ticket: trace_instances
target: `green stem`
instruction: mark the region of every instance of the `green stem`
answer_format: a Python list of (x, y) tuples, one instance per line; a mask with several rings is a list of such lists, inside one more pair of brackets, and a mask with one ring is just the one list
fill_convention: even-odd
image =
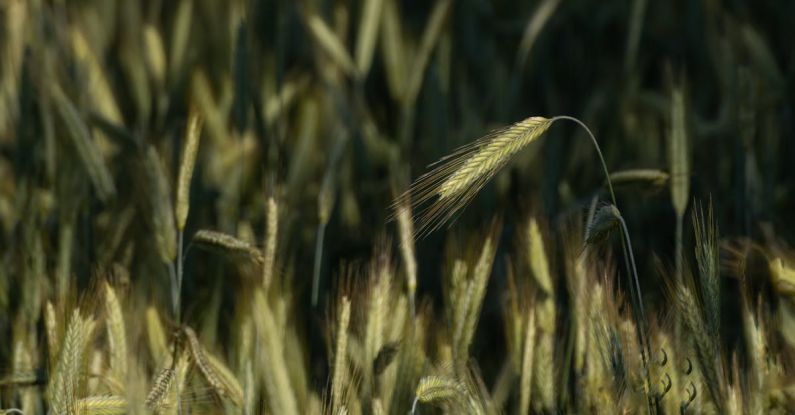
[(562, 116), (556, 116), (549, 120), (551, 124), (558, 120), (568, 120), (574, 122), (584, 129), (588, 134), (596, 150), (604, 172), (606, 179), (613, 204), (618, 207), (614, 191), (610, 178), (610, 174), (608, 169), (600, 147), (592, 132), (583, 122), (576, 118), (564, 115)]

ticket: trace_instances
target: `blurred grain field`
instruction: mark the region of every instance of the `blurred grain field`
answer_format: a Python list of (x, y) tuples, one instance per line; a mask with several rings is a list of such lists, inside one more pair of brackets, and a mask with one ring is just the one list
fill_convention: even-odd
[(795, 152), (793, 103), (795, 2), (784, 1), (698, 0), (689, 1), (283, 0), (66, 1), (3, 0), (0, 11), (0, 340), (0, 414), (490, 414), (605, 413), (782, 414), (795, 412)]

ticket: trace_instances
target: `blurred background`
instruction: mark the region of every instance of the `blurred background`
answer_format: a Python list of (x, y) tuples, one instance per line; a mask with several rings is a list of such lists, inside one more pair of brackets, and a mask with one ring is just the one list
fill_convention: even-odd
[[(279, 201), (278, 266), (293, 288), (314, 357), (326, 355), (319, 330), (344, 269), (359, 266), (376, 252), (397, 251), (395, 223), (388, 221), (391, 202), (435, 161), (492, 130), (531, 116), (572, 115), (587, 124), (598, 139), (611, 173), (631, 169), (670, 171), (669, 143), (672, 90), (683, 92), (688, 136), (690, 199), (713, 203), (722, 237), (793, 240), (795, 169), (793, 102), (795, 1), (671, 1), (596, 1), (374, 0), (350, 1), (234, 0), (122, 1), (4, 0), (0, 6), (0, 210), (2, 309), (15, 310), (25, 304), (35, 316), (42, 310), (33, 293), (45, 286), (26, 287), (33, 275), (76, 276), (79, 287), (87, 288), (93, 275), (122, 263), (131, 289), (167, 306), (169, 272), (158, 252), (156, 183), (162, 174), (166, 194), (174, 193), (190, 108), (204, 117), (204, 128), (190, 194), (190, 214), (186, 227), (185, 317), (200, 322), (205, 313), (228, 319), (247, 271), (189, 245), (190, 236), (199, 229), (215, 229), (255, 243), (263, 240), (268, 196)], [(588, 136), (572, 124), (556, 123), (545, 136), (520, 154), (474, 200), (454, 224), (415, 242), (419, 269), (418, 295), (439, 309), (444, 252), (461, 250), (463, 235), (486, 229), (495, 215), (501, 217), (500, 247), (481, 322), (497, 322), (505, 283), (504, 250), (512, 248), (518, 226), (532, 214), (541, 220), (550, 239), (562, 238), (567, 223), (583, 218), (605, 178)], [(662, 301), (657, 263), (672, 264), (677, 217), (665, 182), (620, 190), (617, 199), (628, 224), (649, 302)], [(476, 351), (503, 348), (500, 324), (483, 324)], [(319, 305), (311, 307), (311, 284), (319, 274)], [(322, 385), (326, 374), (324, 364), (313, 365), (314, 382)], [(499, 365), (481, 361), (485, 379), (492, 379)], [(0, 333), (10, 330), (11, 318), (0, 316)]]

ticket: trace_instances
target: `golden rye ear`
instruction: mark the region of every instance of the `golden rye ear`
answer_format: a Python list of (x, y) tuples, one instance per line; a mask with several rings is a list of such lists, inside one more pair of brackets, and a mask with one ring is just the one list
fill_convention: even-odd
[(594, 146), (601, 164), (612, 202), (616, 206), (616, 201), (611, 178), (599, 145), (590, 129), (582, 121), (566, 115), (549, 118), (537, 116), (530, 117), (506, 127), (494, 131), (471, 143), (459, 148), (449, 155), (432, 164), (432, 170), (419, 177), (392, 205), (391, 220), (396, 218), (401, 205), (409, 203), (416, 209), (417, 226), (415, 230), (415, 237), (422, 237), (436, 230), (444, 224), (451, 222), (482, 188), (511, 160), (514, 155), (542, 136), (555, 121), (564, 120), (573, 122), (586, 131)]
[(433, 169), (414, 182), (408, 191), (399, 197), (393, 206), (394, 212), (409, 199), (415, 207), (420, 207), (420, 211), (416, 214), (417, 220), (416, 236), (423, 236), (437, 229), (446, 222), (450, 222), (500, 169), (506, 165), (514, 155), (541, 136), (549, 127), (554, 120), (541, 117), (531, 117), (506, 127), (496, 130), (468, 145), (462, 147), (432, 165)]

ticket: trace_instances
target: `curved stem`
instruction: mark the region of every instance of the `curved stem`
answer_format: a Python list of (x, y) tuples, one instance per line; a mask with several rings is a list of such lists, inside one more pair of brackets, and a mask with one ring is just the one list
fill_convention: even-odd
[(594, 135), (588, 127), (583, 122), (576, 118), (569, 116), (563, 115), (554, 117), (550, 120), (551, 124), (558, 120), (568, 120), (577, 124), (587, 132), (592, 141), (600, 160), (606, 179), (613, 204), (613, 205), (617, 206), (616, 198), (610, 177), (609, 171), (608, 169), (600, 147)]

